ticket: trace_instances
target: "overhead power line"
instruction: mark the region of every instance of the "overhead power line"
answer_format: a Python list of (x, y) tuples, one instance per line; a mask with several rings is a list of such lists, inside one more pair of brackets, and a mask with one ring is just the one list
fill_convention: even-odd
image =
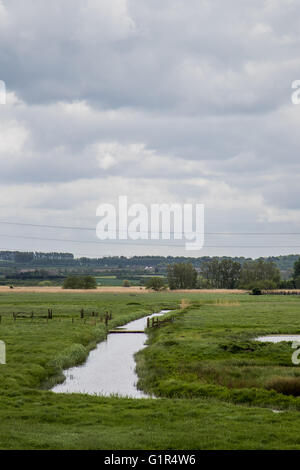
[[(116, 245), (121, 244), (133, 245), (142, 246), (149, 246), (149, 242), (153, 242), (153, 246), (172, 247), (184, 247), (185, 242), (194, 242), (189, 240), (182, 240), (181, 244), (170, 243), (167, 240), (166, 243), (159, 243), (155, 240), (147, 240), (147, 242), (140, 240), (111, 240), (111, 239), (95, 241), (74, 240), (57, 238), (50, 238), (27, 236), (20, 235), (0, 234), (0, 237), (5, 237), (10, 238), (27, 240), (48, 241), (68, 243), (85, 244), (101, 245), (106, 244), (112, 244)], [(206, 245), (204, 244), (203, 248), (269, 248), (300, 248), (300, 245), (235, 245)]]
[[(17, 226), (24, 226), (42, 228), (46, 228), (68, 230), (91, 231), (95, 232), (97, 227), (83, 227), (55, 225), (43, 224), (24, 223), (18, 222), (11, 222), (0, 220), (0, 224), (10, 225)], [(278, 236), (276, 235), (285, 236), (300, 235), (300, 232), (205, 232), (205, 235), (238, 235), (236, 236), (244, 235), (248, 235), (261, 236), (259, 235), (268, 236)], [(188, 234), (194, 232), (177, 232), (171, 231), (167, 233), (169, 233), (172, 235), (181, 235)], [(146, 233), (150, 234), (152, 231), (139, 231), (139, 233)], [(117, 233), (127, 233), (127, 231), (121, 231), (117, 230)], [(165, 232), (158, 231), (160, 232), (154, 231), (159, 234), (163, 234)]]

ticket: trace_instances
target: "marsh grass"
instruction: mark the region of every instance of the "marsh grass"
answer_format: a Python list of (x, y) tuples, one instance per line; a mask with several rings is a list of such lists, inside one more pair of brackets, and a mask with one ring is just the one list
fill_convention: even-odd
[(186, 298), (182, 299), (181, 300), (180, 305), (180, 309), (182, 310), (187, 308), (191, 306), (191, 301), (188, 299), (184, 299)]
[(255, 301), (249, 296), (225, 296), (214, 300), (203, 296), (201, 306), (197, 301), (185, 309), (180, 321), (176, 322), (150, 334), (149, 347), (137, 354), (139, 386), (143, 389), (164, 397), (214, 397), (236, 403), (256, 404), (260, 406), (271, 406), (276, 403), (283, 407), (295, 407), (300, 410), (300, 402), (298, 390), (300, 369), (291, 362), (292, 349), (290, 343), (260, 343), (252, 340), (261, 333), (296, 333), (299, 329), (299, 300), (281, 299), (275, 303), (270, 297), (260, 298)]
[(277, 392), (285, 395), (289, 395), (297, 397), (300, 396), (300, 377), (288, 377), (276, 376), (271, 378), (269, 382), (267, 384), (267, 388), (271, 390), (275, 390)]

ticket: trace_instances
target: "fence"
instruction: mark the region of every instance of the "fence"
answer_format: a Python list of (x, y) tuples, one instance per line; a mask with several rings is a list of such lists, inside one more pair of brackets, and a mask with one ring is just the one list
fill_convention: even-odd
[[(53, 319), (53, 311), (50, 307), (46, 313), (34, 312), (33, 311), (29, 312), (23, 312), (25, 311), (17, 312), (12, 312), (12, 317), (15, 322), (18, 320), (22, 320), (31, 319), (29, 320), (38, 319), (46, 319), (48, 323), (48, 321)], [(104, 313), (100, 313), (95, 311), (89, 312), (81, 308), (79, 316), (81, 320), (85, 323), (87, 318), (94, 318), (96, 323), (96, 319), (99, 319), (100, 322), (104, 322), (107, 327), (109, 321), (113, 318), (111, 310)], [(5, 317), (2, 313), (0, 316), (0, 324)], [(74, 316), (71, 316), (72, 323), (74, 323)], [(59, 319), (59, 320), (63, 317), (55, 317)], [(68, 318), (67, 316), (64, 318)]]
[(173, 323), (175, 319), (175, 318), (173, 315), (172, 317), (161, 319), (159, 317), (147, 318), (147, 328), (156, 328), (168, 323)]

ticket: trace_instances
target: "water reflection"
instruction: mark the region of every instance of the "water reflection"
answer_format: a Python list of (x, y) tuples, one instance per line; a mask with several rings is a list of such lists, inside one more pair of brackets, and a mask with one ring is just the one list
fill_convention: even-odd
[[(66, 377), (65, 382), (54, 387), (52, 391), (56, 393), (82, 393), (105, 396), (116, 395), (137, 398), (148, 398), (149, 396), (138, 390), (136, 386), (138, 378), (135, 371), (136, 363), (135, 365), (134, 354), (145, 347), (145, 343), (147, 338), (146, 334), (140, 333), (127, 333), (125, 334), (109, 334), (106, 341), (99, 343), (96, 349), (90, 352), (88, 359), (83, 365), (74, 367), (63, 372)], [(144, 330), (147, 325), (147, 319), (151, 317), (166, 314), (170, 310), (164, 310), (160, 312), (131, 322), (121, 328), (130, 331)]]

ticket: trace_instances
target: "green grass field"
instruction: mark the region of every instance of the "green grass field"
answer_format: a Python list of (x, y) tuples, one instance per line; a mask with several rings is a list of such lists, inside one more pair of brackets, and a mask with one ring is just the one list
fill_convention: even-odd
[(266, 296), (258, 297), (246, 295), (226, 296), (205, 296), (192, 303), (178, 314), (173, 324), (151, 332), (149, 347), (137, 355), (140, 387), (159, 396), (170, 397), (213, 397), (236, 403), (244, 403), (286, 409), (300, 409), (300, 367), (293, 365), (291, 358), (294, 351), (291, 347), (291, 343), (264, 343), (253, 341), (255, 337), (271, 333), (278, 334), (291, 333), (300, 335), (300, 298)]
[(115, 276), (96, 276), (95, 278), (98, 286), (122, 286), (123, 284), (123, 280), (121, 279), (119, 279)]
[[(269, 333), (300, 333), (300, 302), (299, 298), (219, 294), (181, 294), (167, 293), (135, 295), (90, 293), (86, 294), (28, 294), (10, 292), (0, 294), (0, 340), (5, 341), (7, 348), (7, 365), (0, 365), (0, 449), (287, 449), (300, 448), (299, 425), (300, 398), (278, 393), (273, 389), (284, 379), (290, 380), (294, 391), (300, 376), (300, 369), (291, 362), (292, 349), (290, 344), (267, 345), (252, 342), (254, 336)], [(140, 385), (145, 390), (154, 391), (159, 399), (138, 400), (122, 398), (105, 398), (82, 395), (58, 395), (46, 390), (53, 384), (63, 380), (62, 370), (85, 360), (90, 349), (106, 337), (106, 329), (99, 317), (80, 318), (80, 309), (102, 313), (108, 310), (113, 313), (109, 329), (163, 308), (177, 309), (183, 296), (186, 300), (183, 310), (177, 310), (175, 322), (151, 331), (148, 348), (137, 354)], [(34, 312), (34, 318), (21, 318), (13, 321), (12, 312)], [(40, 313), (46, 314), (48, 308), (53, 308), (53, 321), (35, 317)], [(273, 413), (272, 409), (281, 409), (281, 413)]]

